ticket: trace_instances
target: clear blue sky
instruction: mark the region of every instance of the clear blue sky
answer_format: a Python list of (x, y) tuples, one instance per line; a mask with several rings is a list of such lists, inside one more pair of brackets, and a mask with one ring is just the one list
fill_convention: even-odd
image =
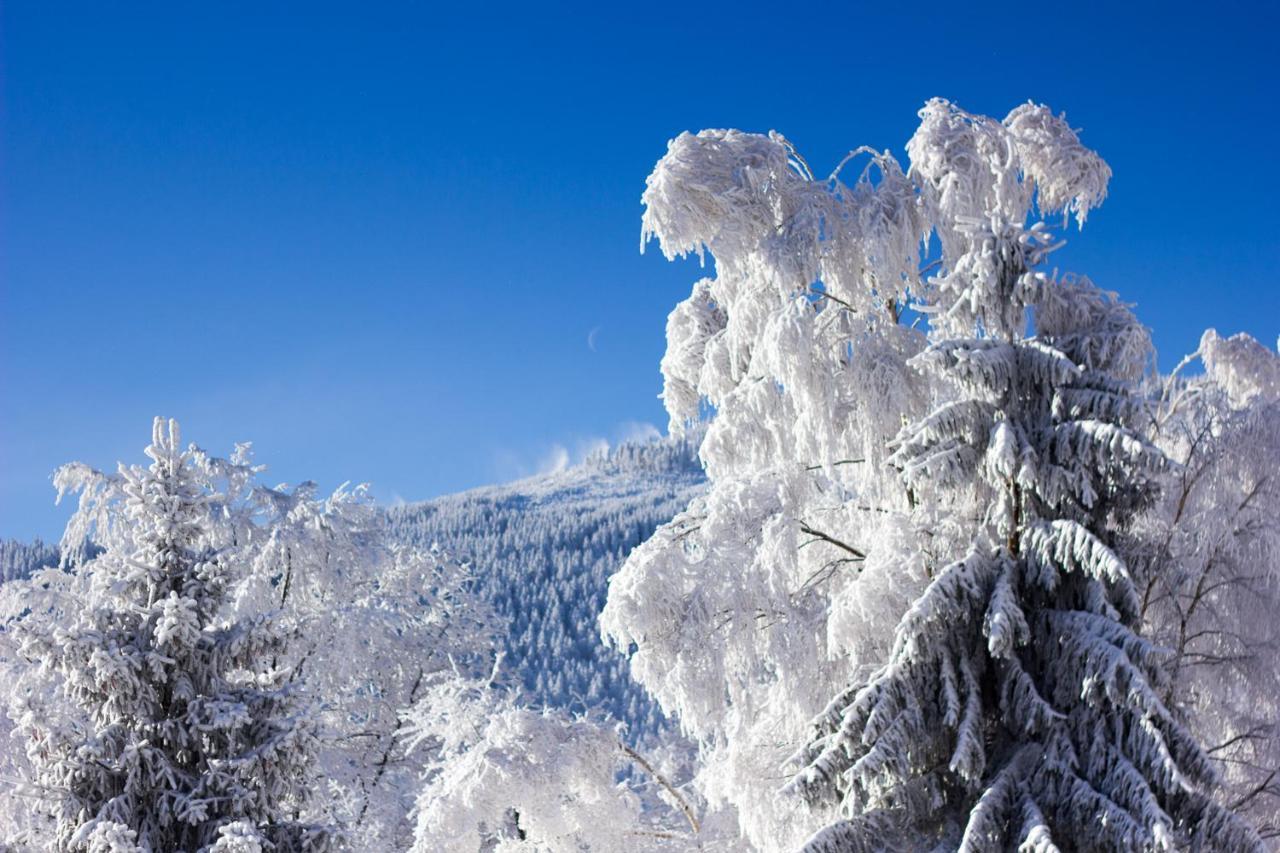
[(443, 13), (436, 4), (63, 3), (9, 0), (2, 17), (3, 131), (0, 197), (0, 535), (56, 537), (66, 512), (53, 508), (49, 472), (72, 458), (101, 467), (139, 458), (154, 413), (181, 417), (188, 437), (217, 452), (250, 438), (274, 480), (371, 481), (382, 499), (420, 499), (534, 471), (558, 443), (571, 451), (594, 438), (618, 439), (637, 423), (665, 423), (657, 397), (665, 318), (699, 270), (637, 253), (642, 182), (672, 135), (711, 126), (784, 131), (818, 169), (860, 143), (901, 151), (925, 99), (936, 94), (998, 117), (1030, 97), (1063, 111), (1115, 168), (1110, 199), (1058, 258), (1137, 303), (1168, 365), (1194, 346), (1203, 327), (1250, 332), (1272, 344), (1280, 327), (1276, 280), (1277, 22), (1273, 12), (1227, 5), (946, 4), (728, 4), (483, 5)]

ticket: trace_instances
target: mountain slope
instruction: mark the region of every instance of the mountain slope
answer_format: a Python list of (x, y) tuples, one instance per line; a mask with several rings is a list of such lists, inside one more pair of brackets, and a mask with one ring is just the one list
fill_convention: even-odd
[(26, 578), (39, 569), (58, 566), (60, 553), (57, 546), (47, 544), (38, 538), (29, 543), (14, 539), (0, 539), (0, 582)]
[(624, 444), (567, 470), (388, 510), (390, 530), (401, 543), (423, 546), (438, 545), (475, 564), (479, 592), (508, 623), (505, 664), (523, 688), (525, 701), (577, 711), (602, 709), (627, 723), (632, 740), (654, 733), (664, 724), (660, 711), (629, 677), (625, 658), (601, 644), (597, 622), (607, 591), (608, 580), (630, 551), (686, 505), (705, 485), (695, 438)]

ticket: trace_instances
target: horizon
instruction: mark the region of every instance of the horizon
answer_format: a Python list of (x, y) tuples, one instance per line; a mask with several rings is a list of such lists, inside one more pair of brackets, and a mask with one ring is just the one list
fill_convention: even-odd
[(99, 468), (140, 461), (153, 415), (177, 417), (187, 438), (219, 456), (250, 440), (271, 481), (370, 482), (380, 502), (417, 501), (519, 478), (584, 456), (591, 447), (665, 430), (658, 369), (667, 314), (703, 273), (695, 258), (668, 264), (654, 246), (637, 254), (644, 179), (677, 133), (721, 126), (783, 133), (823, 173), (858, 145), (888, 148), (900, 159), (923, 101), (935, 95), (997, 118), (1029, 98), (1064, 113), (1115, 171), (1108, 199), (1054, 260), (1120, 295), (1152, 329), (1163, 371), (1177, 364), (1209, 326), (1275, 346), (1280, 305), (1271, 271), (1278, 175), (1264, 167), (1280, 120), (1262, 99), (1280, 78), (1262, 27), (1245, 5), (1205, 20), (1190, 11), (1154, 19), (1127, 7), (1062, 19), (1050, 11), (984, 16), (948, 8), (916, 18), (846, 7), (817, 16), (823, 39), (760, 9), (679, 17), (591, 8), (570, 33), (551, 16), (508, 7), (468, 15), (403, 5), (350, 17), (340, 5), (313, 7), (304, 21), (282, 10), (42, 8), (3, 7), (3, 274), (0, 278), (0, 537), (56, 541), (70, 506), (55, 507), (49, 477), (55, 466), (78, 459)]

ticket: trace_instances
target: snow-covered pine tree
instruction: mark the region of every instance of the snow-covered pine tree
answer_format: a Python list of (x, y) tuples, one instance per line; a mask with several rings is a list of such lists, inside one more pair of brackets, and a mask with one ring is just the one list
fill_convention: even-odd
[(1124, 525), (1154, 500), (1165, 457), (1130, 427), (1142, 403), (1132, 384), (1143, 372), (1148, 349), (1145, 332), (1125, 306), (1081, 277), (1057, 279), (1039, 269), (1053, 244), (1042, 224), (1026, 225), (1033, 202), (1043, 214), (1074, 213), (1079, 222), (1104, 196), (1110, 170), (1060, 118), (1033, 104), (1018, 108), (1001, 123), (934, 100), (922, 112), (923, 123), (908, 147), (929, 220), (940, 238), (942, 253), (929, 304), (932, 344), (911, 363), (936, 382), (938, 406), (901, 431), (892, 460), (918, 501), (983, 514), (968, 550), (940, 569), (897, 626), (892, 652), (883, 665), (836, 696), (818, 720), (791, 787), (814, 801), (838, 799), (847, 818), (817, 833), (806, 846), (812, 852), (884, 849), (889, 838), (911, 847), (938, 845), (964, 851), (1033, 850), (1260, 849), (1258, 836), (1208, 795), (1215, 778), (1210, 760), (1165, 704), (1162, 651), (1136, 632), (1141, 608), (1129, 570), (1116, 553)]
[(195, 471), (199, 455), (181, 448), (177, 422), (156, 419), (148, 452), (150, 468), (120, 466), (119, 477), (96, 475), (84, 466), (68, 466), (55, 478), (61, 486), (83, 489), (78, 522), (94, 527), (102, 552), (77, 569), (72, 599), (60, 603), (63, 626), (38, 619), (19, 622), (24, 654), (34, 666), (29, 680), (52, 679), (66, 708), (51, 714), (34, 699), (18, 720), (33, 774), (23, 792), (47, 817), (28, 840), (42, 849), (107, 853), (311, 851), (331, 849), (338, 839), (330, 829), (295, 819), (307, 796), (316, 731), (291, 687), (289, 670), (271, 665), (287, 649), (288, 628), (266, 616), (228, 622), (224, 617), (228, 589), (235, 573), (213, 541), (210, 508), (219, 502)]

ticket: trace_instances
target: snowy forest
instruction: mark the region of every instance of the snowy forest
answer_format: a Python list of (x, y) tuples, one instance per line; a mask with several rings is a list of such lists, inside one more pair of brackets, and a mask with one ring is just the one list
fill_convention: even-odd
[(60, 543), (0, 541), (0, 672), (8, 688), (0, 724), (0, 850), (90, 853), (316, 853), (341, 850), (434, 853), (1005, 851), (1280, 851), (1280, 354), (1269, 342), (1209, 329), (1173, 371), (1160, 372), (1150, 332), (1118, 283), (1058, 270), (1053, 253), (1102, 211), (1113, 172), (1059, 112), (1029, 101), (999, 120), (936, 98), (923, 106), (905, 155), (857, 146), (827, 173), (782, 136), (713, 129), (674, 137), (644, 184), (640, 240), (672, 260), (694, 255), (708, 272), (670, 312), (660, 368), (669, 435), (600, 451), (568, 469), (420, 503), (386, 506), (366, 487), (274, 484), (249, 443), (208, 451), (175, 420), (157, 416), (134, 457), (107, 471), (70, 461), (52, 477), (59, 499), (75, 506)]

